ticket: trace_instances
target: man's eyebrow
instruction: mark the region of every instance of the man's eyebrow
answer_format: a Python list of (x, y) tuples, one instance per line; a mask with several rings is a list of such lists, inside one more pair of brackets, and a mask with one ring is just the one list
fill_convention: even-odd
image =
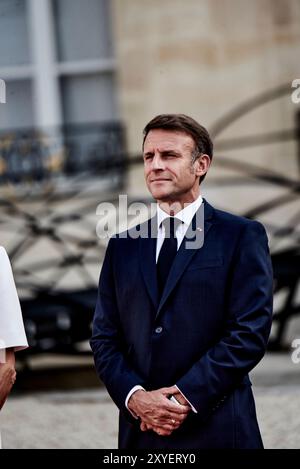
[[(181, 155), (180, 152), (179, 152), (175, 150), (170, 149), (168, 150), (164, 150), (160, 152), (162, 156), (163, 155), (172, 154), (180, 156)], [(143, 156), (153, 156), (154, 154), (154, 152), (152, 151), (147, 151), (149, 152), (145, 152)]]
[(177, 155), (179, 156), (180, 154), (181, 153), (175, 150), (169, 149), (171, 150), (163, 150), (161, 153), (162, 155), (167, 154), (172, 154)]

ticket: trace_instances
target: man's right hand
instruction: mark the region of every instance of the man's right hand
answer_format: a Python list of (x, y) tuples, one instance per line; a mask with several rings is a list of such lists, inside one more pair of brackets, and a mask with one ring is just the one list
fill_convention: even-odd
[(190, 406), (186, 405), (178, 405), (169, 400), (169, 397), (175, 392), (174, 387), (169, 387), (151, 391), (138, 390), (130, 397), (128, 404), (128, 408), (142, 420), (141, 427), (143, 431), (150, 429), (152, 429), (160, 435), (165, 436), (169, 435), (181, 425), (191, 410)]

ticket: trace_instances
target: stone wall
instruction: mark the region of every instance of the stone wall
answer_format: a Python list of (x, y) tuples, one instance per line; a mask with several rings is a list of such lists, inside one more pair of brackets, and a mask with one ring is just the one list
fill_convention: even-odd
[[(255, 97), (263, 92), (291, 82), (295, 78), (300, 77), (299, 63), (300, 51), (300, 3), (296, 0), (189, 0), (113, 0), (113, 20), (118, 71), (119, 97), (121, 116), (127, 128), (127, 141), (130, 154), (140, 152), (142, 130), (146, 122), (159, 113), (182, 112), (192, 116), (210, 129), (219, 118), (244, 101)], [(299, 176), (295, 142), (290, 141), (249, 147), (232, 151), (218, 151), (218, 142), (223, 138), (233, 138), (293, 128), (296, 110), (300, 110), (300, 106), (292, 103), (288, 94), (253, 111), (233, 124), (216, 139), (216, 160), (226, 154), (235, 160), (250, 162), (294, 178)], [(141, 167), (131, 171), (129, 181), (129, 190), (136, 194), (145, 192)], [(225, 174), (225, 170), (214, 163), (204, 184), (209, 188), (209, 182)]]

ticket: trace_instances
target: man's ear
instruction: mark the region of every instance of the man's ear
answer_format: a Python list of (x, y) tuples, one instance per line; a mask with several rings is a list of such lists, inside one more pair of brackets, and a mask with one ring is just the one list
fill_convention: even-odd
[(195, 172), (196, 176), (202, 176), (207, 173), (211, 163), (211, 161), (210, 157), (206, 154), (203, 154), (196, 159), (195, 166)]

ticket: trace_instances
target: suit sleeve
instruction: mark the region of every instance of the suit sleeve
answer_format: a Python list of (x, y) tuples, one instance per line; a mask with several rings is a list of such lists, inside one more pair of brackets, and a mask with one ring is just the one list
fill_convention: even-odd
[(272, 322), (273, 292), (273, 275), (267, 236), (263, 225), (258, 222), (246, 223), (233, 259), (233, 264), (227, 289), (226, 318), (222, 336), (218, 342), (204, 354), (176, 384), (179, 389), (195, 407), (200, 417), (207, 418), (241, 382), (244, 376), (258, 364), (265, 352)]
[(113, 271), (113, 244), (117, 239), (111, 238), (109, 242), (102, 268), (99, 282), (98, 295), (93, 324), (93, 333), (90, 343), (94, 356), (95, 365), (98, 376), (102, 380), (114, 402), (130, 421), (135, 421), (125, 406), (126, 397), (132, 388), (137, 385), (144, 385), (143, 381), (128, 364), (126, 360), (126, 347), (122, 333), (122, 327), (119, 317), (116, 296), (116, 292)]

